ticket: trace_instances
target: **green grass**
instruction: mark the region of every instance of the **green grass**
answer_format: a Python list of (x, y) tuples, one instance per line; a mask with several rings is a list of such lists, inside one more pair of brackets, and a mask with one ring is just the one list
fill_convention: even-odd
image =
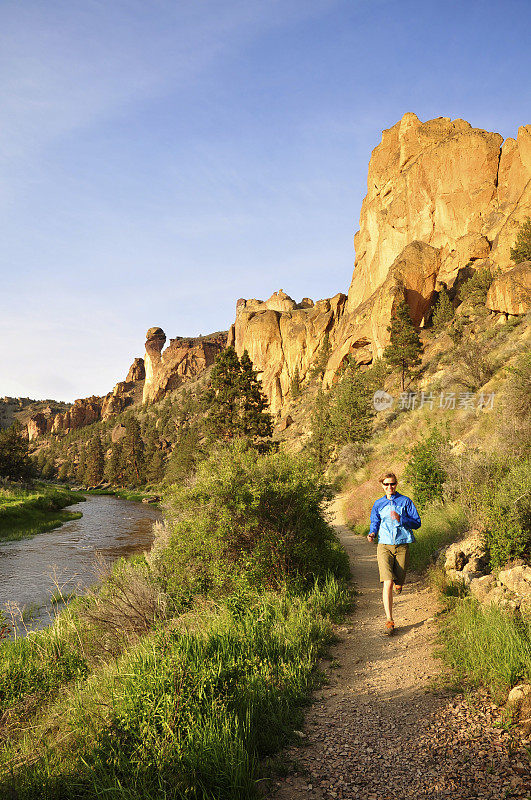
[(13, 485), (0, 489), (0, 541), (16, 540), (56, 528), (67, 521), (80, 518), (82, 513), (62, 510), (67, 506), (80, 502), (85, 499), (82, 494), (73, 492), (67, 489), (43, 484), (37, 484), (29, 490)]
[(438, 550), (456, 540), (468, 529), (467, 520), (463, 509), (456, 503), (446, 503), (443, 505), (431, 507), (421, 514), (422, 525), (420, 529), (414, 532), (416, 542), (410, 546), (410, 568), (417, 572), (422, 572), (427, 569)]
[[(303, 708), (319, 678), (315, 664), (333, 636), (328, 614), (345, 612), (349, 602), (348, 593), (335, 579), (329, 578), (301, 597), (288, 590), (233, 596), (208, 614), (199, 615), (190, 629), (165, 627), (141, 639), (136, 646), (112, 664), (95, 669), (87, 679), (83, 672), (87, 664), (64, 641), (60, 650), (55, 645), (52, 632), (17, 643), (3, 642), (0, 652), (4, 708), (19, 707), (38, 690), (48, 701), (44, 713), (5, 737), (0, 749), (0, 796), (12, 794), (20, 800), (65, 800), (72, 797), (88, 800), (96, 797), (161, 800), (172, 798), (234, 800), (257, 797), (257, 782), (261, 777), (259, 760), (276, 752), (301, 724)], [(55, 700), (60, 683), (71, 688)]]
[(469, 597), (458, 601), (443, 623), (440, 634), (442, 646), (440, 654), (459, 683), (472, 687), (485, 686), (498, 701), (503, 701), (509, 689), (518, 683), (531, 681), (531, 625), (516, 616), (508, 614), (495, 605), (483, 610), (474, 598)]
[[(150, 490), (140, 488), (138, 489), (124, 489), (115, 488), (111, 489), (104, 489), (86, 490), (85, 495), (105, 496), (109, 495), (132, 501), (141, 502), (145, 498), (149, 499), (155, 496), (160, 497), (160, 492), (154, 492)], [(159, 505), (158, 501), (157, 503), (152, 503), (152, 505)]]

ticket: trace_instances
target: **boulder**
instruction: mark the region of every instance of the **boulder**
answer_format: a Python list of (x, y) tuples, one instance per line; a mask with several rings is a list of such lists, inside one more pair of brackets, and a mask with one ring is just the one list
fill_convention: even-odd
[(277, 429), (280, 433), (281, 432), (287, 429), (293, 422), (293, 418), (289, 414), (277, 424)]
[(444, 552), (444, 568), (447, 572), (453, 570), (460, 572), (465, 570), (466, 566), (470, 565), (466, 572), (481, 573), (485, 568), (487, 564), (486, 550), (484, 540), (479, 531), (470, 531), (467, 536), (459, 541), (448, 546)]
[(111, 434), (111, 440), (114, 444), (121, 439), (126, 435), (126, 428), (123, 424), (118, 424), (112, 429)]
[(496, 581), (493, 575), (485, 575), (483, 576), (472, 579), (469, 585), (470, 593), (477, 599), (479, 603), (484, 603), (488, 594), (496, 586)]
[(502, 586), (523, 599), (531, 598), (531, 567), (523, 565), (500, 571), (498, 577), (498, 581)]

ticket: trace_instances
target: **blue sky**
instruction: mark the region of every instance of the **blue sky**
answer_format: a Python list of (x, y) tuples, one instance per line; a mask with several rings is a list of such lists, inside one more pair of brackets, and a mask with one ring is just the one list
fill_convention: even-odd
[(462, 117), (474, 126), (514, 137), (520, 124), (531, 123), (530, 57), (531, 3), (527, 0), (444, 0), (36, 0), (0, 0), (0, 395), (69, 399), (108, 392), (143, 350), (145, 329), (159, 324), (171, 338), (225, 329), (233, 322), (238, 297), (266, 298), (281, 287), (296, 299), (326, 297), (349, 288), (354, 260), (353, 239), (366, 186), (367, 163), (383, 131), (411, 110), (423, 121), (439, 116)]

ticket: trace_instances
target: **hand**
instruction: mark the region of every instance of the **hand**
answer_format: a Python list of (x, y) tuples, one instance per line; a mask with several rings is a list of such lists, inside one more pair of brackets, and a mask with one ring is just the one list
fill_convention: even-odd
[(391, 518), (396, 521), (399, 522), (400, 522), (400, 517), (398, 513), (396, 511), (392, 510), (390, 514)]
[(367, 538), (370, 543), (374, 542), (375, 536), (375, 534), (373, 533), (371, 533), (367, 535)]

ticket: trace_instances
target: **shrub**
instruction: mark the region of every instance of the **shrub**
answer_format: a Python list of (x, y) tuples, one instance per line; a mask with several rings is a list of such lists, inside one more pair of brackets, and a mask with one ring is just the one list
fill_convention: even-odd
[(516, 239), (514, 248), (511, 248), (510, 254), (513, 261), (517, 264), (531, 259), (531, 218), (527, 217), (520, 227)]
[(488, 266), (487, 266), (479, 269), (466, 281), (462, 284), (459, 290), (459, 300), (468, 302), (473, 306), (484, 305), (486, 300), (488, 291), (495, 277)]
[(436, 425), (425, 440), (415, 445), (411, 450), (405, 473), (405, 478), (412, 486), (415, 501), (421, 509), (434, 500), (443, 500), (443, 486), (446, 479), (446, 472), (443, 465), (448, 446), (447, 438)]
[(443, 330), (452, 319), (454, 315), (454, 309), (451, 303), (447, 290), (443, 287), (440, 292), (434, 310), (432, 319), (433, 327), (436, 331)]
[(154, 566), (163, 587), (178, 603), (187, 603), (197, 593), (217, 595), (227, 593), (242, 583), (257, 586), (276, 587), (286, 580), (308, 582), (328, 571), (345, 575), (348, 571), (346, 557), (337, 542), (335, 533), (322, 516), (323, 505), (330, 497), (330, 491), (307, 459), (275, 453), (259, 456), (256, 450), (239, 441), (215, 452), (199, 466), (195, 479), (189, 487), (172, 487), (169, 499), (169, 511), (173, 518), (167, 547), (154, 556)]
[(531, 472), (531, 457), (514, 463), (510, 460), (500, 465), (500, 474), (497, 481), (485, 483), (481, 493), (479, 513), (485, 526), (487, 543), (490, 551), (490, 563), (493, 568), (503, 567), (509, 559), (521, 557), (528, 560), (531, 556), (531, 489), (529, 485), (529, 476)]

